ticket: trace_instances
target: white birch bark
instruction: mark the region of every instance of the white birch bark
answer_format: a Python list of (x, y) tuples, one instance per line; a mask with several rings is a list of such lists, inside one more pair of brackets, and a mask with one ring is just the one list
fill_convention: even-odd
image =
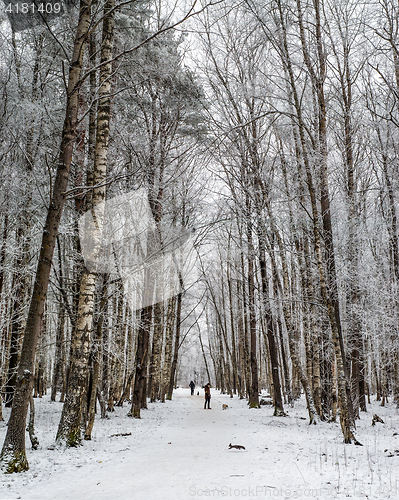
[[(79, 300), (76, 324), (72, 337), (70, 372), (66, 397), (56, 438), (58, 444), (64, 444), (68, 446), (77, 446), (81, 441), (81, 419), (86, 390), (90, 347), (90, 342), (93, 320), (96, 274), (95, 269), (84, 267), (79, 294)], [(102, 39), (101, 56), (100, 82), (94, 169), (93, 170), (93, 185), (102, 184), (106, 178), (111, 100), (110, 96), (112, 64), (110, 61), (113, 47), (114, 15), (112, 11), (114, 0), (108, 0), (104, 7), (103, 35)], [(92, 213), (95, 226), (93, 260), (94, 264), (98, 261), (101, 242), (104, 212), (105, 186), (93, 188), (92, 205)]]

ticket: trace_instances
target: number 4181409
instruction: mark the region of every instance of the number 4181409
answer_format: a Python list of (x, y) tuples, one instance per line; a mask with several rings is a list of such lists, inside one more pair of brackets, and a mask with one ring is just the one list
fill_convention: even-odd
[(58, 14), (61, 12), (61, 3), (41, 3), (37, 4), (19, 3), (14, 4), (9, 3), (6, 8), (5, 11), (11, 14), (15, 13), (16, 14), (40, 13), (44, 13), (49, 14), (53, 13)]

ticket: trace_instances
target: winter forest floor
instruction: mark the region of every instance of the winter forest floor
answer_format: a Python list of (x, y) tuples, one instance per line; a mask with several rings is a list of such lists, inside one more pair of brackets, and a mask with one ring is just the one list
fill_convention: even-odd
[[(142, 420), (127, 418), (128, 405), (117, 409), (108, 419), (96, 419), (91, 441), (78, 448), (62, 451), (48, 449), (53, 443), (62, 407), (61, 403), (51, 403), (48, 397), (36, 400), (36, 432), (41, 444), (37, 451), (29, 451), (30, 470), (26, 473), (0, 476), (0, 499), (47, 499), (102, 500), (125, 499), (139, 500), (207, 498), (321, 498), (399, 498), (399, 412), (391, 402), (384, 408), (373, 402), (357, 424), (357, 436), (364, 446), (344, 445), (339, 425), (324, 423), (309, 427), (304, 401), (297, 402), (294, 408), (287, 408), (288, 417), (272, 417), (272, 407), (265, 406), (258, 410), (249, 410), (245, 401), (212, 392), (212, 410), (203, 410), (203, 389), (198, 396), (190, 396), (189, 389), (178, 389), (174, 394), (172, 402), (148, 404), (149, 410), (142, 410)], [(370, 426), (374, 412), (386, 422)], [(228, 448), (229, 443), (245, 445), (245, 451)], [(4, 440), (6, 423), (0, 422), (0, 441)], [(132, 433), (127, 436), (112, 436), (120, 433)], [(230, 407), (222, 411), (222, 403)], [(10, 414), (6, 408), (5, 419)]]

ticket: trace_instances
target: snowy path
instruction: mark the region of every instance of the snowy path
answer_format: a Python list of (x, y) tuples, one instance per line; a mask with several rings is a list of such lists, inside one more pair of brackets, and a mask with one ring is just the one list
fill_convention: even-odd
[[(387, 408), (375, 407), (386, 422), (371, 428), (372, 409), (359, 424), (359, 435), (365, 447), (343, 446), (338, 424), (325, 424), (309, 427), (303, 402), (289, 410), (288, 418), (272, 418), (272, 408), (264, 407), (259, 410), (249, 410), (244, 401), (212, 393), (212, 410), (203, 410), (203, 393), (190, 397), (188, 389), (178, 389), (174, 395), (174, 400), (165, 404), (149, 404), (149, 411), (143, 411), (141, 420), (126, 418), (128, 408), (119, 408), (108, 420), (96, 420), (92, 442), (85, 442), (82, 447), (61, 452), (47, 450), (54, 438), (62, 404), (48, 402), (48, 398), (37, 400), (37, 433), (41, 441), (41, 448), (36, 452), (29, 452), (30, 470), (24, 474), (9, 476), (2, 475), (0, 483), (0, 499), (44, 500), (48, 499), (101, 500), (125, 499), (140, 500), (184, 500), (192, 498), (343, 498), (399, 498), (399, 456), (389, 457), (385, 449), (399, 449), (399, 436), (392, 437), (399, 424), (399, 413), (391, 406)], [(246, 451), (228, 450), (229, 442), (246, 446)], [(4, 439), (5, 427), (3, 423), (0, 429), (0, 440)], [(110, 435), (129, 432), (133, 434), (123, 437)], [(230, 405), (228, 410), (222, 411), (222, 403)]]

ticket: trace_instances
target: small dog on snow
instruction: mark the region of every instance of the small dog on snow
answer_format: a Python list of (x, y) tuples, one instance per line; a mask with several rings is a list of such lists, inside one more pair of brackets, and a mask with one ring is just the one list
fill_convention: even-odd
[(226, 410), (228, 407), (228, 405), (226, 404), (222, 404), (222, 410)]
[(230, 442), (229, 447), (229, 449), (245, 450), (245, 447), (241, 445), (232, 445)]

